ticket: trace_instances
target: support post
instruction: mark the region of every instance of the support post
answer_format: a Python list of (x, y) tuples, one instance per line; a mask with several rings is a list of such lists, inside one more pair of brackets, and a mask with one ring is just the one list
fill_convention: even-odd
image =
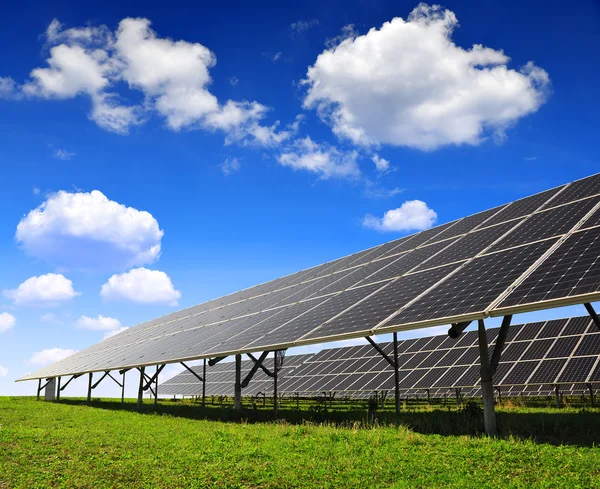
[(478, 321), (478, 332), (480, 359), (480, 368), (482, 395), (484, 415), (484, 423), (486, 435), (495, 436), (497, 432), (494, 404), (494, 398), (493, 375), (490, 365), (489, 356), (487, 336), (483, 319)]
[(427, 398), (429, 404), (430, 402), (430, 389), (428, 389), (426, 390), (427, 394)]
[(47, 401), (54, 401), (56, 397), (56, 377), (55, 377), (48, 379), (48, 380), (45, 386), (44, 399)]
[(157, 405), (158, 393), (158, 380), (159, 374), (160, 372), (158, 364), (156, 367), (155, 382), (154, 402), (155, 407)]
[(126, 371), (123, 371), (122, 375), (121, 396), (121, 401), (122, 405), (124, 403), (125, 387), (125, 379)]
[(41, 386), (42, 378), (38, 379), (37, 400), (39, 401), (40, 399), (40, 393), (42, 388)]
[(276, 417), (278, 413), (278, 374), (277, 355), (277, 351), (274, 351), (274, 364), (273, 375), (274, 373), (273, 380), (273, 392), (274, 412)]
[(91, 396), (92, 388), (93, 374), (91, 371), (89, 374), (88, 388), (87, 395), (87, 404), (90, 405), (91, 403)]
[(460, 388), (456, 388), (455, 390), (456, 398), (456, 403), (457, 409), (460, 405), (460, 393), (461, 389)]
[(203, 409), (205, 407), (206, 397), (206, 362), (207, 364), (206, 357), (203, 362), (203, 374), (202, 379), (203, 377), (202, 396), (202, 405)]
[(241, 355), (237, 354), (235, 357), (235, 375), (234, 398), (234, 408), (237, 412), (241, 410)]
[(144, 373), (145, 367), (141, 367), (139, 368), (140, 376), (137, 404), (137, 410), (141, 412), (143, 402), (144, 384)]
[(394, 356), (393, 360), (394, 374), (395, 403), (395, 411), (397, 418), (400, 413), (400, 392), (399, 388), (398, 351), (398, 339), (397, 332), (393, 332), (393, 351)]
[(591, 403), (591, 406), (594, 407), (595, 405), (595, 401), (593, 387), (591, 383), (588, 383), (587, 386), (589, 391)]
[(560, 409), (561, 407), (561, 397), (559, 385), (555, 385), (555, 405), (557, 409)]
[(598, 329), (600, 329), (600, 319), (598, 316), (591, 303), (584, 303), (584, 305), (588, 313), (592, 319)]
[(60, 375), (57, 379), (57, 383), (56, 400), (59, 401), (60, 401), (61, 383), (61, 379)]
[(489, 436), (495, 436), (497, 433), (497, 428), (494, 401), (494, 394), (493, 377), (497, 370), (508, 333), (508, 329), (512, 319), (512, 315), (507, 315), (503, 319), (492, 356), (490, 357), (486, 330), (483, 318), (478, 321), (478, 336), (480, 359), (480, 370), (485, 432)]

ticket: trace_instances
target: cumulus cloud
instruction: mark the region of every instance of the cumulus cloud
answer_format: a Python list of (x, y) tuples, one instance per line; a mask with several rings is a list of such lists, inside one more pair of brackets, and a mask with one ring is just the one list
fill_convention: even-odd
[(66, 161), (72, 159), (75, 155), (75, 153), (64, 149), (55, 149), (53, 153), (53, 158)]
[(223, 174), (227, 176), (231, 174), (235, 173), (239, 171), (241, 166), (238, 158), (227, 158), (221, 163), (220, 167)]
[(96, 330), (113, 331), (117, 330), (122, 327), (120, 321), (114, 318), (109, 317), (105, 317), (99, 314), (97, 318), (95, 318), (83, 315), (76, 321), (75, 326), (81, 329)]
[(156, 220), (150, 213), (126, 206), (108, 199), (102, 192), (95, 190), (88, 193), (79, 192), (73, 193), (62, 191), (51, 195), (38, 207), (27, 214), (17, 225), (16, 240), (28, 254), (63, 267), (98, 269), (115, 269), (120, 270), (133, 266), (148, 264), (157, 260), (160, 254), (163, 233)]
[(40, 319), (41, 322), (53, 324), (64, 324), (64, 321), (61, 320), (57, 314), (53, 313), (49, 312), (51, 313), (46, 313), (41, 316)]
[(433, 210), (429, 208), (425, 202), (418, 200), (405, 201), (399, 208), (389, 210), (385, 212), (382, 218), (377, 217), (369, 214), (363, 219), (363, 226), (381, 231), (401, 231), (422, 230), (427, 229), (433, 226), (437, 219), (437, 213)]
[(0, 334), (5, 332), (14, 327), (16, 323), (16, 319), (12, 314), (5, 312), (1, 313), (0, 314)]
[(48, 349), (37, 352), (34, 353), (26, 363), (30, 365), (33, 365), (41, 367), (57, 362), (77, 353), (77, 350), (70, 349), (56, 348), (51, 348), (53, 349)]
[(17, 86), (15, 82), (12, 78), (8, 77), (0, 77), (0, 99), (10, 99), (14, 98), (18, 96)]
[[(207, 89), (211, 82), (209, 71), (216, 63), (216, 56), (203, 44), (158, 37), (150, 27), (150, 20), (142, 18), (124, 18), (114, 33), (105, 26), (92, 26), (66, 29), (55, 19), (46, 30), (47, 44), (50, 48), (46, 66), (31, 71), (29, 80), (20, 87), (21, 92), (30, 97), (66, 99), (82, 95), (89, 97), (92, 105), (90, 118), (105, 129), (124, 134), (133, 126), (144, 123), (151, 110), (164, 118), (168, 127), (176, 131), (184, 129), (200, 129), (225, 132), (228, 142), (234, 141), (243, 144), (272, 145), (290, 136), (285, 130), (279, 130), (278, 124), (265, 125), (260, 122), (267, 116), (268, 108), (255, 101), (240, 101), (228, 100), (222, 103)], [(142, 92), (144, 99), (142, 104), (127, 105), (113, 89), (118, 82), (125, 82), (130, 89)], [(3, 82), (4, 90), (15, 91), (14, 84), (9, 79)]]
[(307, 89), (304, 108), (317, 109), (319, 116), (330, 125), (337, 136), (362, 145), (388, 144), (430, 150), (446, 145), (479, 144), (490, 134), (502, 138), (506, 129), (523, 117), (538, 110), (546, 98), (550, 83), (548, 74), (530, 61), (519, 70), (507, 68), (509, 57), (502, 52), (476, 44), (467, 50), (453, 43), (452, 34), (458, 23), (455, 14), (438, 6), (420, 4), (406, 19), (396, 18), (360, 36), (351, 36), (321, 53), (309, 69), (303, 83)]
[(105, 300), (124, 301), (128, 301), (140, 303), (166, 303), (170, 305), (177, 305), (182, 293), (175, 289), (170, 278), (165, 272), (143, 268), (135, 268), (126, 273), (113, 275), (109, 279), (101, 288), (101, 295)]
[(378, 154), (374, 154), (371, 158), (376, 167), (376, 170), (381, 173), (384, 173), (390, 170), (390, 162), (387, 160), (379, 156)]
[(360, 170), (357, 163), (358, 153), (355, 151), (341, 151), (334, 147), (326, 144), (319, 144), (315, 142), (308, 136), (302, 139), (298, 139), (283, 152), (277, 156), (277, 161), (282, 165), (297, 170), (305, 170), (317, 174), (323, 179), (336, 178), (357, 179), (360, 175)]
[(14, 301), (15, 305), (20, 306), (56, 306), (63, 302), (68, 301), (82, 294), (74, 290), (72, 281), (61, 274), (50, 273), (45, 275), (31, 277), (19, 285), (17, 289), (3, 291), (4, 296)]
[(342, 27), (341, 32), (338, 36), (335, 36), (331, 38), (326, 39), (325, 43), (326, 49), (332, 49), (339, 45), (342, 42), (347, 39), (353, 39), (357, 37), (359, 33), (355, 29), (354, 24), (349, 24)]
[(129, 329), (129, 327), (127, 327), (123, 326), (118, 329), (110, 331), (105, 332), (104, 337), (103, 335), (103, 340), (105, 340), (120, 333)]

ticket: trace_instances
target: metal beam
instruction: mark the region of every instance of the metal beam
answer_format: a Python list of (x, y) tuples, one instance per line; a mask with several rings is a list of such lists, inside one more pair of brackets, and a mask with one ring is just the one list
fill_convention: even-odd
[(228, 357), (224, 356), (222, 357), (217, 357), (208, 361), (208, 364), (209, 366), (213, 366)]
[(91, 402), (91, 392), (93, 388), (92, 386), (93, 378), (93, 372), (90, 372), (89, 375), (88, 385), (87, 398), (87, 404), (89, 405)]
[[(272, 378), (274, 377), (274, 373), (272, 372), (266, 367), (262, 363), (258, 362), (260, 361), (250, 353), (245, 354), (255, 363), (259, 363), (261, 364), (259, 366), (264, 373), (268, 376)], [(273, 353), (276, 354), (276, 352)]]
[(492, 376), (496, 373), (498, 365), (499, 364), (504, 347), (508, 332), (512, 319), (512, 315), (506, 315), (503, 319), (496, 342), (490, 363), (490, 367)]
[[(395, 367), (395, 365), (394, 360), (391, 359), (381, 348), (381, 347), (368, 336), (365, 338), (382, 357), (393, 367)], [(397, 339), (397, 333), (394, 333), (394, 334)]]
[(121, 387), (122, 387), (122, 383), (118, 381), (114, 378), (110, 372), (111, 371), (107, 371), (108, 375), (108, 377), (112, 379), (115, 383)]
[(140, 377), (138, 390), (137, 409), (137, 410), (141, 412), (143, 402), (144, 382), (144, 371), (145, 367), (139, 367)]
[(592, 303), (584, 303), (584, 305), (588, 313), (592, 319), (598, 329), (600, 329), (600, 317), (599, 317), (591, 304)]
[(203, 379), (202, 398), (202, 405), (203, 409), (205, 407), (206, 399), (206, 366), (207, 362), (205, 358), (203, 364)]
[(122, 375), (121, 396), (121, 402), (124, 403), (125, 385), (125, 375), (127, 371), (128, 370), (123, 370), (121, 371)]
[(263, 363), (266, 358), (268, 354), (268, 351), (264, 351), (261, 355), (258, 360), (259, 361), (254, 362), (254, 364), (252, 368), (248, 374), (246, 376), (241, 383), (241, 388), (246, 388), (257, 371)]
[(464, 322), (452, 324), (451, 328), (448, 331), (448, 336), (453, 339), (455, 339), (459, 337), (466, 328), (470, 325), (472, 321), (466, 321)]
[[(204, 382), (204, 378), (199, 376), (197, 373), (183, 362), (180, 362), (181, 365), (186, 369), (193, 375), (201, 382)], [(204, 363), (206, 364), (206, 358)]]
[(145, 378), (149, 379), (148, 380), (147, 384), (143, 387), (144, 392), (145, 391), (151, 388), (151, 385), (155, 382), (159, 375), (166, 365), (167, 364), (163, 364), (160, 368), (157, 364), (157, 369), (154, 375), (151, 377), (142, 372)]
[(398, 341), (397, 332), (393, 332), (393, 346), (394, 358), (392, 364), (394, 371), (394, 378), (395, 400), (395, 410), (397, 417), (400, 413), (400, 401), (399, 378), (399, 373), (398, 350)]
[(65, 389), (69, 384), (72, 380), (76, 379), (82, 375), (83, 374), (75, 374), (61, 387), (60, 388), (61, 391)]
[(237, 411), (241, 411), (241, 354), (237, 354), (235, 357), (235, 374), (234, 397), (234, 409)]
[(91, 390), (95, 389), (101, 382), (101, 381), (109, 375), (109, 371), (106, 371), (100, 379), (91, 386)]
[(61, 382), (61, 377), (59, 376), (58, 375), (57, 382), (57, 387), (56, 400), (59, 401), (60, 401)]
[(493, 374), (490, 367), (488, 343), (484, 320), (478, 320), (478, 333), (480, 360), (480, 368), (482, 395), (484, 414), (484, 421), (485, 431), (488, 436), (495, 436), (497, 432), (494, 403)]

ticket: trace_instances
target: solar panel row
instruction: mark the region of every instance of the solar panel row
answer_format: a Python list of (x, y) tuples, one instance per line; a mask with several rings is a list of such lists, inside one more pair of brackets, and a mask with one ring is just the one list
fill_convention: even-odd
[(20, 380), (163, 363), (249, 351), (271, 350), (387, 331), (395, 331), (503, 314), (510, 311), (530, 310), (600, 297), (600, 227), (584, 228), (587, 218), (595, 215), (600, 207), (600, 174), (385, 244), (141, 324)]

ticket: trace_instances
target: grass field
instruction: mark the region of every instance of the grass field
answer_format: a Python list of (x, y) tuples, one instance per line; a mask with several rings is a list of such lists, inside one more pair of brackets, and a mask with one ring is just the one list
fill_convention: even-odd
[(143, 414), (135, 413), (133, 402), (95, 401), (90, 408), (79, 401), (38, 402), (31, 398), (6, 398), (0, 398), (0, 489), (60, 487), (103, 488), (296, 488), (458, 487), (600, 487), (600, 410), (503, 407), (499, 409), (500, 439), (491, 439), (479, 435), (481, 420), (476, 408), (459, 412), (449, 407), (425, 407), (402, 413), (398, 426), (386, 424), (389, 413), (380, 413), (374, 425), (365, 423), (366, 413), (357, 404), (341, 406), (334, 412), (326, 413), (316, 410), (298, 413), (290, 407), (282, 409), (279, 420), (271, 420), (272, 412), (247, 410), (241, 416), (225, 408), (163, 401)]

